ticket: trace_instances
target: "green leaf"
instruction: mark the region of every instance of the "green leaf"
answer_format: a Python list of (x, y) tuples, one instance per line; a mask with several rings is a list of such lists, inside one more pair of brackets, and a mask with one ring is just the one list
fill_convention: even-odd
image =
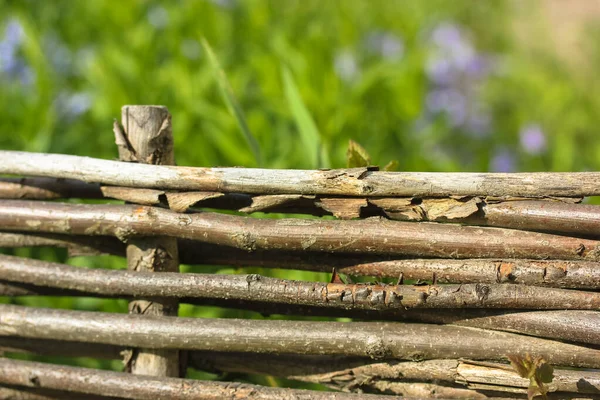
[(347, 153), (347, 168), (365, 167), (371, 165), (371, 160), (369, 155), (365, 149), (361, 145), (354, 141), (350, 138)]
[(392, 160), (386, 164), (383, 168), (383, 171), (397, 171), (399, 164), (400, 163), (396, 160)]
[(285, 95), (288, 102), (297, 127), (300, 134), (302, 144), (305, 149), (308, 149), (308, 159), (312, 168), (323, 167), (321, 156), (321, 145), (320, 134), (314, 121), (300, 95), (299, 91), (292, 75), (287, 67), (282, 67), (282, 76)]
[(509, 355), (508, 357), (513, 367), (521, 377), (528, 378), (530, 382), (527, 394), (529, 400), (533, 399), (539, 393), (545, 400), (547, 397), (548, 388), (543, 384), (552, 382), (553, 378), (553, 368), (543, 357), (539, 356), (534, 358), (527, 352), (525, 356), (515, 355)]
[(232, 88), (227, 77), (210, 45), (205, 38), (202, 38), (202, 45), (207, 56), (220, 90), (223, 99), (226, 104), (229, 111), (236, 119), (238, 126), (255, 158), (257, 165), (261, 166), (262, 162), (259, 145), (256, 139), (250, 130), (245, 117), (244, 113), (235, 96)]

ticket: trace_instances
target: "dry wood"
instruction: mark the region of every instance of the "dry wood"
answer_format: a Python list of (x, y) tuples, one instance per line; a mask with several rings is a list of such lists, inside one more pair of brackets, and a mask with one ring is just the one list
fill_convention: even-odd
[(485, 310), (455, 310), (451, 313), (421, 312), (416, 318), (421, 322), (442, 323), (522, 333), (529, 335), (553, 338), (574, 342), (600, 345), (600, 313), (592, 311), (579, 311), (574, 314), (572, 311), (534, 311), (518, 312), (514, 311), (490, 312), (481, 312)]
[[(377, 381), (431, 382), (460, 385), (470, 389), (477, 388), (479, 384), (485, 383), (496, 391), (509, 391), (525, 393), (530, 381), (520, 377), (510, 365), (497, 363), (450, 359), (427, 360), (418, 362), (391, 362), (368, 363), (363, 360), (320, 356), (291, 356), (263, 355), (253, 356), (241, 353), (195, 352), (191, 359), (195, 366), (211, 371), (236, 372), (255, 374), (268, 374), (306, 382), (323, 384), (335, 389), (355, 391), (372, 388)], [(580, 371), (556, 368), (554, 372), (554, 379), (548, 386), (549, 392), (564, 392), (598, 394), (600, 389), (600, 371)]]
[(255, 275), (231, 275), (160, 273), (91, 269), (83, 269), (71, 266), (4, 255), (0, 255), (0, 280), (44, 287), (77, 291), (82, 295), (122, 296), (135, 297), (160, 297), (190, 299), (230, 299), (236, 301), (259, 301), (265, 303), (285, 304), (350, 310), (359, 309), (384, 311), (394, 309), (403, 310), (413, 308), (502, 308), (525, 309), (585, 309), (600, 310), (600, 293), (519, 285), (492, 284), (428, 285), (419, 286), (399, 285), (326, 283), (285, 280)]
[[(487, 329), (520, 333), (544, 338), (557, 339), (578, 343), (600, 345), (600, 312), (577, 310), (559, 311), (528, 312), (512, 310), (482, 309), (446, 309), (442, 312), (438, 309), (402, 309), (390, 307), (384, 310), (373, 310), (347, 307), (343, 308), (307, 306), (256, 301), (224, 299), (198, 299), (186, 297), (180, 300), (185, 303), (217, 306), (257, 311), (263, 315), (278, 314), (284, 315), (305, 316), (347, 317), (361, 320), (376, 320), (405, 321), (460, 325), (464, 326), (483, 327)], [(82, 291), (54, 289), (24, 284), (8, 283), (0, 283), (0, 295), (9, 296), (80, 296), (89, 294)]]
[[(123, 106), (122, 111), (122, 130), (115, 120), (114, 131), (121, 161), (160, 165), (174, 165), (173, 136), (171, 124), (171, 116), (166, 107), (158, 106)], [(178, 249), (176, 239), (169, 237), (137, 237), (127, 241), (127, 253), (128, 269), (132, 271), (163, 272), (179, 272)], [(126, 355), (127, 369), (135, 374), (161, 376), (180, 376), (180, 363), (178, 351), (136, 349)], [(155, 295), (133, 300), (129, 305), (130, 313), (152, 315), (178, 316), (178, 301), (173, 298), (163, 298)]]
[(177, 212), (184, 212), (193, 206), (232, 209), (244, 212), (285, 212), (318, 215), (330, 214), (343, 219), (384, 215), (394, 220), (448, 222), (560, 233), (595, 236), (600, 229), (600, 207), (595, 205), (575, 204), (565, 201), (544, 200), (506, 201), (498, 202), (479, 197), (426, 199), (396, 198), (332, 198), (301, 195), (274, 195), (252, 196), (245, 194), (210, 192), (171, 192), (153, 189), (103, 186), (72, 180), (41, 178), (13, 179), (0, 179), (0, 198), (25, 199), (47, 199), (77, 197), (86, 198), (113, 198), (146, 205), (164, 205)]
[(93, 199), (102, 198), (103, 196), (99, 185), (87, 183), (78, 180), (45, 178), (0, 178), (0, 198), (11, 199), (30, 199), (45, 200), (61, 198), (78, 198)]
[(368, 168), (332, 170), (275, 170), (236, 168), (201, 168), (132, 164), (77, 156), (6, 151), (0, 151), (0, 174), (11, 174), (76, 179), (110, 185), (147, 188), (251, 193), (260, 194), (308, 194), (358, 196), (442, 197), (454, 195), (461, 196), (485, 196), (542, 197), (546, 196), (575, 197), (600, 195), (600, 172), (563, 173), (442, 173), (404, 172), (381, 172)]
[[(257, 251), (250, 253), (243, 250), (187, 240), (178, 241), (181, 263), (192, 264), (251, 266), (330, 272), (335, 267), (340, 273), (356, 276), (369, 276), (389, 278), (397, 278), (401, 275), (406, 279), (431, 281), (435, 275), (438, 283), (517, 283), (538, 286), (569, 288), (594, 289), (600, 286), (600, 271), (596, 262), (582, 261), (495, 259), (407, 259), (391, 260), (384, 256), (360, 256), (349, 254), (331, 254), (310, 252), (300, 253), (273, 251)], [(68, 248), (70, 256), (107, 254), (124, 256), (125, 252), (123, 243), (113, 237), (92, 237), (37, 233), (16, 233), (0, 232), (0, 248), (51, 246)]]
[(9, 305), (0, 305), (0, 336), (14, 336), (27, 338), (56, 339), (160, 349), (178, 349), (279, 354), (321, 354), (369, 357), (376, 359), (393, 359), (418, 360), (441, 358), (462, 358), (496, 360), (504, 360), (507, 354), (521, 354), (530, 353), (544, 356), (551, 364), (589, 368), (600, 368), (600, 350), (510, 333), (485, 330), (467, 327), (373, 322), (355, 322), (351, 323), (265, 320), (207, 319), (112, 314), (107, 313), (41, 309)]
[[(412, 362), (407, 361), (399, 362), (392, 361), (375, 363), (367, 359), (331, 356), (283, 355), (240, 353), (228, 353), (208, 351), (196, 351), (190, 353), (190, 366), (197, 369), (218, 373), (226, 372), (271, 375), (299, 381), (322, 384), (338, 390), (369, 390), (377, 381), (432, 382), (461, 385), (472, 389), (483, 383), (494, 388), (495, 391), (517, 391), (523, 393), (529, 381), (520, 377), (508, 364), (450, 359), (441, 359)], [(116, 346), (48, 340), (36, 340), (7, 337), (0, 337), (0, 350), (12, 352), (31, 352), (44, 355), (79, 356), (114, 359), (120, 358), (120, 348)], [(597, 394), (600, 387), (600, 371), (580, 371), (555, 368), (553, 381), (547, 386), (551, 393), (564, 392)]]
[(137, 236), (168, 236), (190, 239), (242, 249), (250, 252), (259, 250), (316, 251), (335, 253), (367, 253), (424, 257), (477, 258), (517, 258), (583, 260), (597, 261), (599, 241), (497, 228), (482, 228), (430, 223), (417, 224), (376, 219), (353, 221), (333, 221), (290, 219), (269, 220), (210, 213), (180, 214), (154, 207), (126, 205), (94, 205), (49, 203), (13, 200), (0, 201), (0, 224), (4, 230), (92, 235), (113, 235), (124, 241)]
[[(5, 386), (0, 384), (0, 399), (7, 400), (61, 400), (73, 398), (73, 393), (61, 390), (32, 388), (30, 387)], [(82, 400), (123, 400), (123, 397), (106, 396), (77, 393), (77, 399)]]
[(107, 396), (114, 396), (130, 399), (148, 399), (165, 400), (169, 399), (194, 400), (233, 398), (268, 399), (307, 399), (305, 400), (360, 398), (387, 399), (391, 398), (375, 395), (354, 395), (346, 393), (331, 393), (292, 389), (262, 387), (243, 383), (208, 381), (135, 375), (116, 372), (15, 360), (0, 358), (0, 383), (24, 387), (63, 390), (79, 395), (78, 393)]

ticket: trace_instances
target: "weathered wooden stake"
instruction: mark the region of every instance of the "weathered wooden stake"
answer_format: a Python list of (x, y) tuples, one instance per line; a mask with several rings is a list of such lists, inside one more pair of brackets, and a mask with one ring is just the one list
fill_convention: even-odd
[[(118, 147), (120, 160), (124, 161), (158, 165), (174, 165), (173, 139), (170, 113), (165, 106), (123, 106), (122, 111), (122, 128), (115, 120), (114, 127), (115, 139)], [(179, 272), (179, 264), (176, 238), (158, 237), (147, 237), (128, 240), (127, 251), (128, 269), (134, 271), (148, 271), (157, 272), (162, 271)], [(178, 350), (145, 349), (141, 350), (126, 351), (125, 359), (126, 369), (134, 374), (176, 377), (180, 376), (180, 359)], [(148, 298), (130, 302), (129, 311), (134, 314), (178, 316), (178, 303), (177, 299), (157, 298)]]

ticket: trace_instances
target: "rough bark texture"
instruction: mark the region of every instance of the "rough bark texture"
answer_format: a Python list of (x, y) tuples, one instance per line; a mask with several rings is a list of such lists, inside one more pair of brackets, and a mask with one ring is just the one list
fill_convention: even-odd
[(274, 195), (253, 195), (237, 193), (207, 192), (174, 192), (152, 189), (106, 186), (100, 187), (96, 184), (87, 184), (81, 181), (44, 178), (26, 178), (20, 179), (0, 178), (0, 198), (11, 199), (47, 199), (76, 197), (81, 198), (113, 198), (145, 205), (161, 205), (178, 212), (184, 212), (193, 206), (236, 210), (247, 213), (258, 212), (275, 212), (302, 213), (320, 216), (330, 214), (342, 219), (347, 219), (382, 215), (394, 220), (447, 222), (573, 234), (596, 237), (600, 228), (600, 207), (595, 205), (575, 204), (578, 199), (568, 198), (549, 198), (542, 201), (531, 199), (507, 199), (500, 201), (493, 197), (439, 198), (352, 198), (344, 197), (330, 198), (311, 195), (290, 194)]
[[(523, 311), (488, 309), (434, 309), (401, 309), (392, 307), (382, 310), (374, 310), (346, 307), (326, 307), (304, 306), (256, 301), (224, 299), (197, 299), (188, 297), (180, 299), (183, 303), (207, 305), (256, 311), (264, 316), (273, 314), (292, 315), (299, 317), (319, 316), (352, 318), (358, 320), (373, 320), (404, 321), (459, 325), (477, 327), (483, 327), (487, 329), (521, 333), (533, 336), (596, 345), (600, 345), (600, 313), (593, 311), (576, 310), (564, 311), (527, 312)], [(80, 291), (52, 289), (24, 284), (8, 283), (0, 283), (0, 295), (9, 296), (75, 296), (90, 295)]]
[(111, 185), (149, 188), (266, 194), (310, 194), (378, 197), (376, 196), (409, 197), (484, 196), (541, 197), (549, 196), (566, 197), (600, 196), (600, 173), (594, 172), (564, 173), (434, 173), (412, 172), (381, 172), (368, 168), (329, 170), (275, 170), (236, 168), (199, 168), (133, 164), (67, 155), (33, 153), (9, 151), (0, 151), (0, 174), (12, 174), (77, 179)]
[(181, 400), (236, 399), (240, 398), (281, 400), (354, 399), (363, 398), (384, 399), (391, 398), (374, 395), (356, 395), (344, 393), (332, 393), (290, 389), (262, 387), (243, 383), (208, 381), (135, 375), (116, 372), (13, 360), (0, 358), (0, 383), (22, 387), (65, 390), (77, 397), (80, 393), (87, 394), (120, 397), (130, 399)]
[(266, 303), (298, 305), (349, 310), (359, 309), (383, 311), (393, 309), (403, 310), (413, 308), (501, 308), (524, 309), (577, 309), (600, 310), (600, 293), (509, 284), (416, 285), (354, 284), (308, 282), (279, 279), (252, 274), (248, 275), (182, 274), (165, 272), (158, 274), (142, 271), (123, 271), (96, 269), (84, 269), (71, 266), (10, 256), (0, 255), (0, 281), (23, 283), (37, 286), (77, 291), (84, 295), (119, 296), (146, 298), (160, 297), (180, 299), (230, 299), (236, 301), (258, 301)]
[(599, 257), (598, 250), (599, 241), (499, 228), (484, 228), (431, 223), (416, 224), (405, 222), (383, 220), (378, 218), (354, 221), (334, 221), (291, 219), (259, 219), (211, 213), (180, 214), (154, 207), (126, 205), (97, 205), (49, 203), (14, 200), (0, 201), (0, 224), (4, 230), (77, 234), (82, 235), (111, 235), (125, 241), (134, 237), (149, 236), (168, 236), (195, 240), (232, 247), (252, 252), (257, 250), (316, 251), (334, 253), (359, 253), (398, 255), (422, 257), (477, 258), (517, 258), (582, 260), (597, 261)]
[[(450, 359), (440, 359), (415, 362), (403, 361), (373, 362), (368, 359), (333, 356), (280, 355), (241, 353), (228, 353), (208, 351), (196, 351), (190, 353), (190, 367), (215, 373), (223, 372), (270, 375), (298, 381), (322, 384), (338, 390), (347, 390), (354, 391), (375, 389), (374, 385), (377, 381), (394, 382), (431, 382), (461, 386), (471, 390), (484, 383), (495, 391), (519, 392), (524, 393), (530, 381), (520, 377), (508, 364)], [(76, 357), (82, 356), (112, 359), (120, 358), (120, 348), (116, 346), (47, 340), (36, 340), (8, 337), (0, 337), (0, 350), (11, 352), (30, 352), (45, 355), (56, 355)], [(563, 392), (597, 394), (600, 390), (600, 371), (580, 371), (555, 368), (553, 381), (547, 386), (551, 393)]]
[[(459, 385), (472, 389), (483, 383), (494, 387), (494, 391), (508, 391), (525, 393), (530, 380), (520, 377), (510, 365), (497, 363), (467, 360), (447, 359), (428, 360), (417, 362), (387, 362), (371, 363), (356, 359), (319, 356), (288, 356), (266, 355), (252, 356), (240, 353), (195, 352), (191, 358), (196, 367), (211, 371), (234, 372), (253, 374), (271, 374), (289, 379), (322, 384), (340, 390), (358, 391), (370, 389), (377, 381), (430, 382)], [(550, 392), (566, 392), (596, 394), (600, 393), (600, 371), (583, 371), (555, 368), (553, 381), (547, 385)]]
[(359, 356), (377, 359), (392, 359), (419, 360), (439, 358), (463, 358), (493, 360), (505, 360), (508, 354), (521, 354), (530, 353), (544, 356), (551, 364), (591, 368), (600, 368), (600, 350), (510, 333), (484, 330), (466, 327), (372, 322), (357, 322), (349, 323), (264, 320), (209, 319), (148, 316), (42, 309), (8, 305), (0, 305), (0, 336), (15, 336), (29, 338), (70, 340), (158, 349), (210, 350), (231, 352), (236, 351), (275, 354), (310, 354)]
[[(59, 400), (72, 399), (75, 393), (60, 390), (50, 389), (41, 389), (34, 387), (29, 387), (5, 385), (0, 385), (0, 399), (7, 400)], [(84, 400), (122, 400), (126, 398), (121, 397), (107, 396), (77, 393), (77, 399)]]
[[(175, 165), (171, 121), (171, 116), (166, 108), (161, 106), (123, 106), (122, 111), (122, 131), (115, 122), (115, 137), (121, 161), (158, 165)], [(157, 272), (179, 272), (179, 264), (177, 243), (175, 238), (167, 237), (135, 237), (128, 241), (127, 248), (128, 269), (132, 271)], [(173, 351), (136, 349), (126, 356), (128, 370), (135, 374), (161, 376), (180, 376), (179, 351)], [(132, 301), (129, 305), (130, 313), (152, 315), (178, 316), (178, 303), (176, 299), (159, 297), (155, 295)]]
[[(368, 276), (390, 278), (397, 278), (401, 276), (405, 279), (432, 281), (434, 276), (438, 283), (515, 283), (537, 286), (588, 289), (594, 289), (600, 286), (600, 271), (596, 262), (582, 261), (508, 259), (390, 259), (390, 256), (358, 255), (338, 253), (334, 254), (307, 252), (299, 253), (276, 251), (257, 251), (250, 253), (240, 249), (209, 244), (188, 240), (178, 240), (180, 261), (185, 264), (193, 264), (249, 266), (329, 272), (335, 267), (339, 273), (356, 276)], [(37, 233), (16, 233), (0, 232), (0, 248), (49, 246), (64, 247), (68, 249), (70, 256), (107, 254), (124, 256), (125, 252), (123, 243), (113, 237), (92, 237)]]

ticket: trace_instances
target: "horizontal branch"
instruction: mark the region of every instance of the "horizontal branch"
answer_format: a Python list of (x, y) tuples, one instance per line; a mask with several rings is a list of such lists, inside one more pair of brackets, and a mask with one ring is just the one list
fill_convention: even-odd
[[(180, 300), (184, 303), (240, 309), (258, 312), (263, 316), (272, 314), (302, 316), (345, 317), (357, 320), (369, 320), (406, 321), (479, 327), (494, 330), (520, 333), (543, 338), (556, 339), (577, 343), (600, 345), (600, 312), (580, 310), (535, 312), (500, 309), (472, 309), (460, 308), (444, 309), (444, 313), (437, 309), (414, 308), (406, 310), (392, 307), (382, 310), (373, 310), (347, 307), (343, 308), (309, 306), (258, 301), (223, 299), (196, 299), (187, 297)], [(84, 295), (81, 291), (52, 289), (30, 285), (9, 283), (0, 283), (0, 295), (9, 296), (79, 296)]]
[(35, 286), (76, 291), (83, 295), (142, 297), (165, 297), (185, 299), (229, 299), (235, 301), (259, 301), (265, 303), (285, 304), (349, 310), (359, 309), (368, 310), (380, 310), (420, 308), (502, 308), (525, 309), (579, 309), (600, 310), (600, 293), (520, 285), (507, 285), (503, 284), (481, 285), (477, 284), (412, 286), (402, 285), (323, 283), (286, 280), (255, 275), (180, 274), (166, 272), (159, 274), (144, 272), (78, 268), (72, 266), (17, 257), (0, 255), (0, 281), (31, 284)]
[(351, 323), (296, 321), (179, 318), (43, 309), (6, 305), (0, 305), (0, 336), (15, 336), (29, 338), (69, 340), (146, 348), (223, 351), (230, 352), (234, 351), (275, 354), (321, 354), (369, 357), (376, 359), (397, 359), (418, 360), (438, 358), (459, 358), (505, 360), (508, 354), (524, 354), (529, 353), (543, 355), (553, 364), (590, 368), (600, 368), (600, 350), (510, 333), (484, 330), (466, 327), (374, 322), (355, 322)]
[[(8, 385), (4, 385), (0, 384), (0, 399), (17, 400), (61, 400), (68, 399), (73, 397), (73, 393), (61, 390), (49, 389), (41, 389), (34, 387), (28, 387)], [(124, 400), (124, 397), (118, 397), (77, 393), (77, 399), (82, 400)]]
[(304, 399), (308, 400), (327, 399), (356, 399), (361, 398), (384, 399), (390, 398), (376, 395), (356, 395), (345, 393), (332, 393), (292, 389), (262, 387), (243, 383), (231, 382), (204, 381), (185, 379), (157, 377), (58, 365), (0, 358), (0, 384), (69, 391), (69, 392), (108, 396), (115, 396), (130, 399), (167, 399), (194, 400), (228, 398), (273, 399)]
[(275, 170), (236, 168), (200, 168), (145, 165), (66, 155), (0, 151), (0, 174), (10, 174), (75, 179), (109, 185), (147, 188), (266, 194), (320, 194), (354, 196), (446, 197), (451, 195), (466, 196), (485, 196), (542, 197), (547, 196), (572, 197), (600, 195), (600, 173), (594, 172), (564, 173), (436, 173), (410, 172), (381, 172), (368, 168), (333, 170)]
[(494, 228), (485, 228), (439, 224), (418, 224), (377, 219), (350, 221), (334, 221), (291, 219), (262, 219), (234, 216), (215, 213), (180, 214), (154, 207), (127, 205), (100, 205), (49, 203), (13, 200), (0, 201), (0, 225), (4, 230), (76, 234), (81, 235), (111, 235), (123, 240), (138, 236), (170, 236), (232, 247), (252, 252), (258, 250), (311, 251), (334, 253), (357, 253), (399, 255), (421, 257), (480, 258), (517, 258), (583, 260), (596, 261), (598, 257), (598, 241), (531, 232)]
[[(194, 352), (191, 357), (192, 365), (214, 372), (233, 372), (253, 374), (269, 374), (295, 380), (326, 385), (332, 388), (345, 391), (368, 390), (375, 382), (401, 379), (404, 382), (431, 382), (460, 385), (470, 389), (477, 389), (479, 384), (484, 383), (498, 391), (514, 391), (525, 393), (529, 383), (529, 379), (521, 378), (513, 368), (506, 364), (450, 359), (427, 360), (418, 362), (388, 362), (370, 363), (363, 360), (345, 359), (338, 359), (328, 356), (301, 356), (251, 355), (240, 353)], [(564, 392), (597, 394), (600, 390), (600, 371), (580, 371), (555, 368), (553, 381), (547, 385), (549, 392)]]
[(261, 212), (303, 213), (320, 216), (330, 214), (345, 219), (383, 215), (391, 219), (409, 221), (429, 221), (458, 223), (580, 235), (595, 236), (600, 228), (600, 207), (595, 205), (573, 204), (578, 199), (560, 199), (563, 201), (499, 201), (495, 198), (441, 198), (437, 199), (401, 198), (331, 198), (302, 195), (263, 195), (253, 196), (246, 194), (214, 192), (178, 192), (122, 187), (104, 187), (79, 181), (45, 178), (26, 178), (20, 179), (2, 178), (0, 182), (0, 199), (48, 199), (78, 197), (83, 198), (114, 198), (138, 204), (164, 206), (178, 212), (184, 212), (192, 206), (235, 210), (248, 213)]
[[(507, 364), (487, 363), (466, 360), (446, 359), (438, 359), (415, 362), (405, 361), (374, 362), (364, 358), (354, 358), (335, 356), (255, 354), (234, 352), (228, 353), (209, 351), (195, 351), (189, 353), (189, 366), (196, 369), (217, 373), (226, 372), (271, 375), (288, 379), (326, 385), (339, 390), (355, 391), (370, 388), (373, 383), (378, 381), (397, 380), (400, 376), (404, 382), (434, 382), (460, 385), (470, 389), (477, 388), (478, 384), (485, 383), (494, 387), (496, 391), (511, 391), (527, 388), (529, 381), (522, 378)], [(0, 337), (0, 350), (16, 352), (30, 352), (44, 355), (120, 359), (121, 348), (115, 346), (48, 340), (36, 340), (6, 337)], [(548, 385), (549, 392), (597, 393), (600, 388), (600, 371), (580, 371), (555, 368), (553, 381)]]
[[(368, 276), (386, 278), (398, 278), (401, 274), (405, 279), (427, 281), (431, 281), (435, 275), (438, 283), (511, 283), (552, 287), (588, 289), (594, 289), (600, 286), (600, 271), (596, 262), (586, 261), (491, 259), (391, 259), (387, 256), (318, 253), (312, 252), (257, 251), (250, 253), (244, 250), (187, 240), (178, 241), (180, 259), (183, 264), (191, 264), (250, 266), (328, 272), (335, 268), (341, 273), (354, 276)], [(0, 232), (0, 248), (52, 246), (68, 248), (70, 256), (106, 254), (121, 256), (125, 256), (125, 245), (116, 238), (36, 233), (18, 233)]]

